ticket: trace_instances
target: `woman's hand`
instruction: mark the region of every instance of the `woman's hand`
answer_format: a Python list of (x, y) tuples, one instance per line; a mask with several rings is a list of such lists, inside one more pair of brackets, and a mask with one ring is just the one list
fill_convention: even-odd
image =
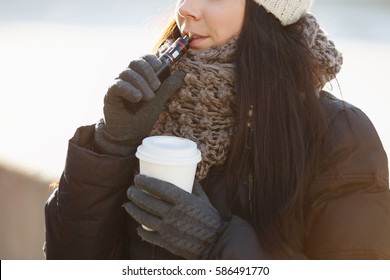
[(225, 225), (217, 210), (211, 205), (201, 187), (196, 181), (194, 185), (193, 194), (189, 193), (170, 183), (154, 178), (143, 175), (137, 175), (134, 180), (134, 185), (129, 188), (127, 194), (130, 201), (124, 205), (127, 212), (139, 223), (153, 229), (155, 231), (148, 231), (140, 227), (137, 230), (140, 237), (148, 242), (162, 247), (174, 254), (189, 259), (195, 259), (206, 258), (224, 229)]
[(127, 69), (123, 71), (109, 88), (104, 98), (104, 120), (100, 121), (96, 128), (96, 132), (95, 141), (100, 149), (109, 153), (122, 155), (126, 154), (129, 147), (135, 147), (149, 134), (156, 120), (163, 109), (166, 102), (173, 93), (182, 85), (185, 73), (181, 72), (175, 72), (166, 80), (162, 84), (158, 78), (155, 71), (161, 66), (161, 61), (154, 55), (148, 55), (136, 60), (132, 61)]

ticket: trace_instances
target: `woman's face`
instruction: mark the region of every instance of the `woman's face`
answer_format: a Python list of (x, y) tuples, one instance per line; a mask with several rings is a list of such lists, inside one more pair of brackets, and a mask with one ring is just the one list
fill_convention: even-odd
[(222, 45), (232, 38), (240, 34), (243, 23), (245, 11), (245, 0), (178, 0), (176, 7), (176, 22), (180, 30), (182, 35), (189, 34), (193, 35), (193, 39), (190, 44), (191, 48), (199, 50), (206, 49), (214, 45)]

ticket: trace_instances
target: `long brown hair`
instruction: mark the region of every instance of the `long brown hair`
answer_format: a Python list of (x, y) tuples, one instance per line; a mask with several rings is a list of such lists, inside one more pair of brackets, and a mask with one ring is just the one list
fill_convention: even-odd
[[(239, 39), (236, 62), (237, 112), (237, 125), (228, 164), (227, 180), (229, 188), (229, 200), (233, 204), (242, 180), (249, 176), (249, 183), (253, 185), (252, 194), (252, 208), (250, 219), (268, 253), (277, 258), (286, 258), (295, 257), (294, 252), (302, 251), (304, 231), (304, 202), (305, 190), (318, 169), (318, 162), (322, 149), (323, 133), (325, 125), (319, 100), (316, 94), (317, 86), (315, 76), (317, 71), (308, 49), (301, 43), (299, 29), (294, 25), (283, 27), (279, 21), (262, 7), (251, 1), (246, 1), (247, 5), (244, 23)], [(243, 147), (247, 146), (248, 129), (251, 145), (243, 154)]]
[[(244, 182), (250, 182), (251, 210), (248, 218), (255, 229), (264, 248), (272, 258), (297, 258), (296, 252), (302, 251), (304, 231), (304, 201), (305, 191), (318, 169), (320, 154), (323, 148), (323, 133), (325, 125), (321, 108), (317, 94), (316, 66), (307, 47), (301, 42), (299, 23), (285, 27), (271, 14), (253, 1), (246, 1), (246, 12), (243, 27), (239, 37), (236, 58), (236, 125), (226, 170), (227, 201), (233, 212), (238, 202), (238, 194)], [(179, 37), (178, 28), (173, 20), (158, 45), (168, 38)]]

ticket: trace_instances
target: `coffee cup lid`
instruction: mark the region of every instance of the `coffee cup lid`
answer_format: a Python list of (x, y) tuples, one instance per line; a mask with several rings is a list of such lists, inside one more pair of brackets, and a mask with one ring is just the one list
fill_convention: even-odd
[(164, 165), (187, 165), (199, 163), (201, 159), (201, 153), (197, 147), (196, 143), (188, 139), (183, 138), (174, 136), (151, 136), (143, 139), (142, 144), (137, 148), (136, 157), (141, 160), (152, 163)]

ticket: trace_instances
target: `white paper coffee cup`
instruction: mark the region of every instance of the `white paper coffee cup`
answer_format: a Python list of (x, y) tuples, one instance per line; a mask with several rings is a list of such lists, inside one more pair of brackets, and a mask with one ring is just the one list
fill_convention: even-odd
[[(152, 177), (171, 183), (188, 192), (192, 192), (193, 185), (196, 171), (197, 164), (201, 161), (201, 152), (197, 147), (196, 143), (188, 139), (172, 136), (152, 136), (144, 139), (141, 144), (137, 149), (136, 156), (139, 160), (140, 164), (140, 173)], [(143, 225), (144, 229), (151, 230), (151, 229)]]
[(201, 153), (197, 148), (196, 143), (188, 139), (172, 136), (152, 136), (144, 139), (141, 145), (137, 149), (136, 156), (140, 161), (140, 173), (152, 177), (169, 182), (191, 193), (197, 166), (201, 159)]

